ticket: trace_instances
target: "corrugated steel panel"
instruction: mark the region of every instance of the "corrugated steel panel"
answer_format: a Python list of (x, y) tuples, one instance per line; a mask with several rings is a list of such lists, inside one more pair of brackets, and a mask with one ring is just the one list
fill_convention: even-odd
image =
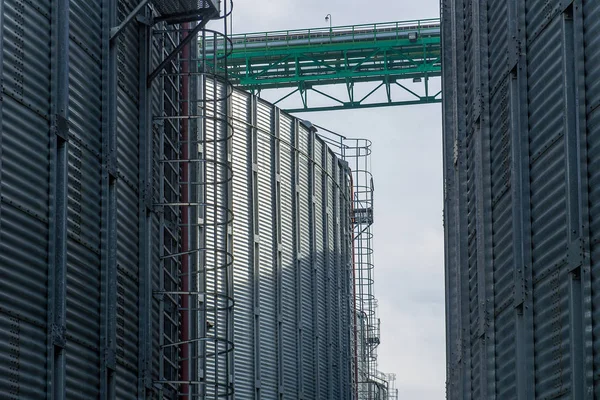
[(597, 371), (600, 371), (600, 238), (600, 3), (588, 1), (584, 3), (585, 55), (586, 60), (585, 71), (587, 77), (586, 82), (586, 89), (587, 139), (589, 163), (588, 169), (589, 177), (589, 192), (590, 234), (592, 271), (592, 300), (593, 342), (594, 398), (600, 397), (600, 385), (597, 380)]
[(482, 333), (479, 329), (479, 302), (484, 300), (479, 299), (478, 277), (477, 242), (478, 235), (477, 228), (477, 211), (476, 209), (478, 192), (476, 187), (475, 166), (475, 133), (472, 133), (468, 139), (467, 150), (467, 189), (468, 255), (469, 321), (470, 352), (471, 384), (471, 397), (476, 399), (483, 394), (480, 386), (481, 372), (479, 365), (481, 348), (480, 337)]
[(561, 269), (567, 247), (565, 170), (563, 118), (564, 101), (562, 58), (561, 34), (560, 18), (556, 18), (529, 47), (529, 104), (532, 223), (533, 284), (535, 340), (536, 380), (536, 394), (543, 397), (567, 396), (571, 389), (569, 338), (566, 328), (569, 324), (566, 279), (561, 278)]
[(489, 52), (489, 62), (490, 68), (489, 72), (490, 90), (493, 92), (500, 83), (505, 78), (508, 73), (507, 65), (508, 61), (509, 30), (508, 27), (508, 11), (509, 3), (505, 1), (487, 2), (488, 31), (489, 47), (494, 50)]
[(0, 8), (0, 54), (2, 81), (2, 92), (0, 96), (0, 277), (0, 376), (0, 393), (8, 399), (36, 399), (44, 397), (47, 377), (46, 363), (47, 351), (48, 264), (50, 184), (50, 126), (49, 122), (51, 78), (50, 29), (50, 1), (42, 1), (32, 4), (19, 1), (4, 1)]
[(258, 136), (257, 140), (258, 182), (258, 200), (260, 247), (260, 302), (260, 321), (261, 393), (264, 399), (278, 399), (278, 394), (277, 311), (277, 290), (275, 253), (277, 244), (274, 237), (273, 220), (273, 173), (274, 153), (272, 135), (274, 131), (271, 126), (273, 108), (269, 105), (258, 101), (257, 108), (257, 116)]
[[(117, 397), (121, 399), (137, 399), (138, 376), (139, 326), (140, 319), (139, 282), (139, 234), (135, 234), (139, 228), (139, 163), (140, 157), (139, 118), (139, 104), (140, 60), (139, 27), (134, 24), (128, 24), (116, 40), (117, 72), (117, 91), (116, 156), (118, 180), (116, 184), (116, 205), (117, 209), (116, 228), (116, 259), (117, 265), (116, 278), (117, 282), (116, 295), (117, 308), (116, 315)], [(135, 0), (122, 0), (117, 3), (118, 12), (117, 21), (123, 21), (137, 4)]]
[(299, 181), (298, 186), (299, 190), (300, 244), (300, 250), (298, 255), (300, 262), (300, 285), (302, 293), (301, 311), (302, 315), (302, 351), (303, 381), (304, 395), (308, 398), (315, 398), (315, 390), (317, 361), (314, 354), (315, 346), (313, 324), (313, 313), (312, 300), (313, 292), (311, 264), (311, 242), (312, 236), (310, 222), (311, 191), (309, 185), (309, 174), (310, 162), (308, 158), (309, 150), (309, 131), (301, 124), (298, 134), (299, 168)]
[(324, 399), (328, 398), (329, 392), (329, 385), (334, 384), (331, 381), (329, 372), (329, 328), (330, 320), (328, 317), (328, 305), (330, 294), (328, 285), (327, 268), (325, 257), (325, 240), (326, 218), (323, 205), (324, 199), (324, 192), (322, 168), (323, 166), (323, 147), (324, 145), (318, 137), (314, 142), (314, 175), (315, 179), (314, 186), (315, 190), (314, 201), (315, 229), (315, 247), (313, 256), (316, 262), (315, 267), (316, 283), (317, 305), (316, 328), (317, 328), (319, 357), (318, 363), (320, 384), (319, 389), (318, 398)]
[(72, 3), (70, 8), (69, 79), (69, 114), (70, 126), (68, 194), (67, 293), (67, 338), (70, 343), (66, 365), (66, 384), (67, 398), (80, 399), (99, 396), (100, 383), (100, 289), (101, 285), (100, 262), (102, 178), (101, 154), (102, 126), (96, 122), (102, 120), (102, 100), (103, 78), (101, 61), (102, 25), (102, 8), (100, 2)]
[(234, 123), (233, 154), (233, 169), (238, 172), (234, 174), (233, 179), (234, 220), (233, 224), (234, 244), (234, 258), (235, 262), (233, 271), (235, 304), (234, 313), (234, 338), (235, 346), (234, 357), (235, 391), (236, 399), (253, 398), (254, 394), (254, 319), (253, 294), (252, 290), (254, 278), (252, 264), (251, 248), (253, 244), (248, 240), (252, 235), (252, 214), (250, 206), (251, 192), (249, 176), (250, 138), (251, 132), (245, 123), (251, 123), (248, 111), (249, 95), (235, 90), (232, 97), (232, 111), (235, 116)]
[[(160, 350), (161, 332), (160, 327), (162, 316), (160, 312), (160, 302), (158, 296), (152, 296), (152, 309), (151, 313), (152, 325), (155, 329), (152, 330), (152, 355), (151, 376), (153, 381), (161, 380), (160, 371), (161, 359)], [(152, 181), (152, 204), (158, 204), (164, 201), (160, 194), (160, 171), (161, 167), (160, 158), (160, 148), (162, 127), (157, 124), (153, 123), (151, 127), (152, 132), (151, 136), (152, 140), (152, 169), (151, 173)], [(161, 251), (152, 251), (151, 260), (151, 284), (153, 293), (163, 289), (160, 285), (161, 267), (160, 257)], [(149, 92), (151, 97), (150, 103), (151, 115), (163, 115), (165, 96), (162, 94), (160, 85), (153, 85)], [(154, 40), (151, 41), (150, 58), (150, 64), (149, 69), (155, 68), (162, 59), (161, 57), (163, 49), (164, 41)], [(161, 218), (157, 213), (152, 213), (152, 224), (151, 241), (155, 246), (160, 246), (162, 233)], [(164, 24), (159, 24), (158, 27), (164, 29)]]
[(206, 311), (205, 320), (213, 326), (207, 330), (206, 337), (210, 340), (206, 341), (206, 368), (204, 372), (205, 379), (213, 384), (205, 385), (207, 398), (217, 397), (217, 392), (222, 393), (226, 392), (226, 387), (229, 377), (226, 372), (228, 355), (230, 350), (226, 342), (228, 335), (228, 316), (227, 305), (224, 297), (227, 293), (227, 273), (225, 252), (229, 250), (227, 246), (227, 221), (232, 217), (225, 209), (227, 205), (227, 181), (230, 177), (225, 165), (228, 157), (226, 137), (228, 132), (226, 125), (221, 117), (226, 112), (224, 99), (225, 95), (223, 86), (212, 83), (207, 84), (206, 96), (210, 99), (221, 99), (206, 103), (208, 121), (204, 126), (205, 141), (199, 154), (206, 159), (207, 163), (191, 163), (189, 168), (204, 169), (205, 173), (205, 200), (207, 205), (204, 225), (205, 259), (206, 271), (204, 279)]
[[(235, 388), (236, 398), (254, 398), (256, 391), (255, 377), (260, 376), (260, 397), (275, 399), (282, 393), (284, 397), (297, 398), (303, 394), (306, 399), (328, 398), (330, 393), (341, 393), (344, 373), (349, 379), (349, 355), (341, 354), (343, 336), (349, 332), (348, 310), (337, 310), (349, 298), (348, 285), (342, 287), (344, 269), (341, 264), (342, 238), (340, 209), (334, 205), (342, 203), (338, 196), (348, 195), (334, 180), (342, 178), (333, 170), (339, 160), (327, 151), (327, 164), (323, 175), (324, 143), (319, 139), (314, 140), (314, 160), (310, 160), (312, 140), (309, 131), (290, 116), (279, 113), (279, 126), (274, 126), (274, 106), (261, 101), (256, 102), (256, 119), (252, 116), (252, 98), (245, 93), (234, 91), (232, 98), (235, 131), (233, 140), (234, 186), (234, 251), (235, 257), (234, 278)], [(279, 191), (282, 267), (281, 274), (281, 293), (277, 292), (277, 246), (275, 225), (275, 150), (274, 133), (279, 133)], [(252, 151), (252, 121), (256, 121), (256, 165), (253, 170)], [(254, 211), (258, 219), (258, 251), (254, 249), (253, 228)], [(277, 296), (281, 296), (281, 336), (278, 332)], [(254, 263), (255, 250), (258, 257), (259, 267), (255, 276)], [(278, 378), (281, 369), (284, 386), (279, 387)], [(320, 392), (316, 394), (317, 376), (320, 377)], [(255, 348), (256, 334), (259, 338), (260, 348)], [(258, 310), (253, 307), (258, 293)], [(330, 209), (326, 219), (324, 204)], [(256, 190), (252, 182), (256, 172)], [(326, 252), (331, 266), (326, 266)], [(260, 375), (255, 369), (255, 365), (260, 365)], [(334, 367), (329, 372), (329, 359)], [(296, 239), (296, 223), (300, 235)], [(259, 321), (255, 324), (255, 310)]]
[(3, 92), (21, 103), (24, 108), (28, 108), (42, 116), (48, 116), (50, 112), (49, 108), (50, 90), (50, 61), (51, 57), (50, 48), (50, 1), (40, 1), (33, 3), (20, 0), (8, 0), (3, 3), (4, 21), (3, 32), (2, 36), (3, 40), (4, 75)]
[(328, 238), (327, 247), (327, 271), (328, 275), (330, 303), (328, 309), (330, 316), (330, 335), (329, 339), (330, 343), (331, 363), (331, 392), (333, 398), (340, 398), (341, 394), (340, 388), (342, 372), (343, 367), (341, 361), (341, 341), (342, 339), (340, 329), (342, 325), (340, 320), (342, 295), (340, 284), (340, 270), (337, 264), (335, 225), (337, 219), (335, 215), (336, 211), (335, 189), (336, 175), (334, 171), (335, 163), (337, 159), (330, 151), (326, 151), (326, 170), (327, 178), (325, 182), (327, 195), (326, 203), (328, 208), (327, 219), (327, 230), (326, 234)]
[[(599, 8), (595, 2), (567, 2), (540, 0), (477, 3), (466, 1), (443, 1), (444, 129), (446, 264), (448, 399), (485, 398), (487, 393), (494, 393), (493, 398), (592, 398), (592, 389), (598, 395), (597, 383), (598, 315), (598, 279), (593, 267), (596, 261), (597, 197), (595, 188), (599, 94), (597, 82), (600, 44), (597, 40)], [(490, 170), (480, 177), (471, 173), (472, 140), (463, 141), (462, 137), (484, 128), (490, 123)], [(475, 308), (489, 309), (476, 286), (483, 282), (475, 274), (493, 270), (493, 314), (490, 320), (475, 322), (480, 317)], [(481, 235), (472, 226), (491, 231), (491, 264), (472, 271), (473, 261), (487, 260), (487, 255), (477, 254), (487, 247), (472, 243)], [(472, 198), (471, 190), (491, 180), (491, 207)], [(484, 47), (476, 44), (475, 36), (484, 19), (487, 25), (487, 42)], [(493, 327), (493, 354), (487, 341), (478, 340), (487, 326)], [(491, 212), (491, 220), (480, 225), (472, 221)], [(469, 320), (471, 333), (467, 339), (463, 334), (465, 318)], [(489, 89), (479, 73), (478, 69), (489, 72)], [(466, 193), (462, 187), (463, 175), (468, 180)], [(591, 246), (591, 265), (586, 253), (590, 242)], [(468, 289), (460, 277), (469, 276)], [(466, 264), (461, 255), (466, 253), (470, 261)], [(492, 368), (484, 377), (480, 374), (486, 368)]]
[(131, 235), (138, 230), (138, 193), (123, 182), (119, 181), (116, 188), (117, 192), (117, 273), (116, 336), (117, 376), (118, 382), (117, 386), (123, 393), (118, 397), (126, 399), (137, 394), (137, 388), (138, 355), (139, 339), (139, 306), (138, 235)]
[[(134, 21), (116, 39), (117, 76), (108, 76), (107, 5), (102, 1), (70, 2), (69, 16), (68, 91), (68, 168), (66, 314), (66, 398), (73, 399), (100, 398), (112, 378), (107, 372), (114, 368), (115, 398), (125, 399), (139, 398), (138, 388), (150, 382), (139, 382), (140, 326), (140, 246), (140, 195), (140, 90), (139, 28)], [(344, 383), (328, 379), (331, 374), (348, 374), (349, 357), (342, 354), (333, 358), (333, 371), (329, 371), (328, 355), (337, 355), (346, 344), (331, 339), (331, 332), (348, 333), (348, 286), (343, 274), (341, 209), (324, 216), (324, 205), (335, 207), (347, 193), (315, 172), (315, 206), (310, 188), (309, 134), (306, 128), (294, 129), (298, 121), (286, 115), (280, 116), (281, 154), (281, 248), (277, 244), (272, 208), (275, 197), (273, 105), (262, 102), (258, 105), (258, 217), (260, 258), (258, 277), (252, 269), (251, 177), (249, 95), (236, 91), (232, 96), (235, 131), (233, 143), (235, 221), (234, 226), (235, 367), (236, 397), (253, 398), (259, 383), (262, 398), (301, 398), (299, 376), (303, 376), (304, 399), (325, 398)], [(6, 398), (38, 399), (46, 397), (49, 338), (62, 336), (48, 325), (49, 248), (61, 245), (50, 243), (52, 162), (51, 100), (52, 38), (50, 23), (56, 2), (7, 0), (2, 3), (2, 51), (3, 93), (1, 107), (1, 135), (0, 281), (0, 390)], [(159, 152), (161, 128), (177, 148), (177, 129), (157, 123), (152, 126), (154, 164), (151, 203), (160, 204), (167, 200), (159, 197)], [(160, 380), (159, 328), (162, 322), (159, 295), (152, 297), (152, 378)], [(215, 212), (207, 217), (207, 246), (222, 247), (227, 234), (222, 213)], [(165, 97), (156, 83), (152, 89), (151, 107), (155, 117), (170, 107), (164, 103), (180, 94), (173, 87)], [(154, 246), (151, 256), (151, 289), (160, 291), (160, 246)], [(209, 270), (207, 292), (223, 291), (226, 283), (223, 272)], [(216, 161), (226, 161), (225, 143), (212, 141), (204, 151)], [(152, 231), (149, 235), (153, 244), (161, 243), (160, 215), (151, 210)], [(209, 367), (219, 362), (219, 373), (206, 370), (207, 379), (225, 379), (221, 354), (206, 362)], [(222, 202), (226, 195), (223, 184), (207, 189), (208, 202)], [(135, 0), (116, 1), (119, 21), (138, 4)], [(225, 135), (225, 123), (207, 123), (208, 139)], [(278, 293), (275, 254), (282, 251), (282, 288)], [(220, 316), (215, 322), (215, 336), (226, 337), (226, 320)], [(207, 164), (207, 172), (221, 182), (226, 176), (224, 169)], [(151, 66), (168, 50), (155, 40)], [(225, 265), (222, 253), (206, 254), (209, 265)], [(112, 101), (116, 101), (116, 131), (107, 121)], [(316, 141), (316, 165), (322, 164), (323, 143)], [(116, 99), (108, 99), (111, 78), (116, 78)], [(252, 286), (256, 278), (260, 283), (260, 299), (253, 298)], [(102, 318), (114, 314), (114, 334)], [(338, 267), (326, 270), (325, 253)], [(254, 330), (254, 315), (260, 313), (260, 332)], [(219, 102), (217, 110), (208, 109), (214, 115), (224, 112), (224, 102)], [(297, 225), (302, 235), (298, 253), (295, 238)], [(255, 382), (257, 361), (261, 368), (261, 382)], [(254, 337), (260, 333), (260, 349), (254, 348)], [(317, 374), (321, 376), (320, 393), (315, 392)], [(299, 137), (300, 149), (293, 148), (294, 135)], [(280, 300), (283, 313), (280, 320), (276, 310)], [(300, 161), (298, 177), (294, 160), (296, 155)], [(296, 310), (300, 309), (303, 323), (300, 327)], [(283, 387), (277, 380), (283, 370)], [(215, 97), (224, 97), (220, 86)], [(321, 357), (315, 361), (316, 344)], [(333, 155), (327, 164), (337, 165)], [(300, 201), (295, 206), (297, 187)]]
[(294, 225), (294, 201), (295, 191), (293, 187), (294, 172), (293, 161), (293, 128), (293, 119), (287, 115), (281, 113), (279, 134), (281, 139), (280, 163), (281, 167), (281, 208), (282, 230), (282, 256), (283, 260), (282, 283), (283, 339), (283, 346), (284, 396), (295, 398), (299, 396), (298, 387), (298, 348), (297, 343), (298, 339), (297, 330), (296, 308), (298, 301), (298, 296), (296, 292), (296, 270), (294, 254), (295, 250)]
[(491, 193), (492, 199), (493, 251), (493, 268), (494, 314), (497, 320), (495, 326), (495, 341), (494, 345), (496, 357), (495, 377), (496, 381), (496, 395), (500, 398), (516, 398), (515, 355), (515, 341), (514, 300), (513, 296), (514, 286), (514, 267), (512, 225), (511, 170), (511, 161), (510, 128), (511, 118), (509, 114), (509, 94), (508, 79), (504, 78), (490, 101), (491, 113), (491, 174), (492, 188)]

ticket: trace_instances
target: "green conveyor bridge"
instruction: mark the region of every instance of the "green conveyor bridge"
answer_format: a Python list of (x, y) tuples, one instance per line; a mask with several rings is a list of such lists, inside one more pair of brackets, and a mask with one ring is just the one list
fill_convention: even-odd
[[(430, 82), (431, 78), (441, 77), (440, 42), (440, 19), (419, 20), (310, 29), (240, 34), (232, 35), (228, 47), (227, 67), (229, 78), (235, 86), (260, 94), (262, 91), (278, 89), (279, 100), (273, 102), (290, 112), (335, 110), (432, 103), (441, 102), (441, 90), (439, 82)], [(279, 104), (292, 96), (300, 97), (302, 107), (291, 109)], [(218, 42), (217, 52), (221, 59), (225, 48), (222, 42)], [(209, 40), (205, 53), (214, 54), (214, 48)]]

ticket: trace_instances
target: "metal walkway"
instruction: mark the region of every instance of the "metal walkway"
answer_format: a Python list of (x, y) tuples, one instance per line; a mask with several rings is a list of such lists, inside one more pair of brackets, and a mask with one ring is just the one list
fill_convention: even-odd
[[(370, 24), (301, 30), (278, 31), (232, 35), (227, 45), (227, 70), (234, 85), (256, 93), (272, 89), (290, 89), (274, 103), (289, 112), (316, 111), (433, 103), (441, 102), (440, 83), (430, 84), (430, 79), (439, 77), (441, 73), (440, 46), (440, 19), (420, 20)], [(293, 96), (301, 97), (302, 108), (286, 108), (284, 101)], [(208, 42), (205, 50), (209, 58), (214, 56), (214, 44)], [(217, 46), (217, 56), (223, 58), (224, 47), (221, 41)]]

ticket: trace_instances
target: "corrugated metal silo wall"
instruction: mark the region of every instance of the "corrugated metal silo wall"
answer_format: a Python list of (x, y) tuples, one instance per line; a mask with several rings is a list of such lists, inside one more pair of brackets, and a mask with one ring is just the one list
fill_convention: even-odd
[(235, 90), (231, 100), (234, 123), (233, 147), (234, 241), (234, 340), (235, 344), (234, 357), (235, 396), (239, 399), (261, 398), (266, 399), (290, 398), (321, 399), (351, 398), (350, 307), (350, 270), (349, 247), (343, 242), (348, 238), (349, 188), (348, 177), (341, 162), (316, 134), (307, 129), (300, 121), (281, 112), (271, 105), (244, 92)]
[[(138, 399), (139, 308), (138, 205), (140, 179), (139, 100), (139, 35), (137, 25), (129, 26), (111, 48), (108, 39), (109, 30), (138, 4), (136, 0), (52, 1), (3, 0), (0, 4), (2, 94), (0, 98), (0, 198), (0, 389), (1, 397), (9, 399), (41, 399), (53, 393), (54, 398), (82, 399), (99, 398), (111, 394), (121, 399)], [(111, 69), (119, 74), (108, 74)]]
[(600, 396), (600, 288), (599, 259), (600, 227), (600, 3), (596, 1), (518, 0), (503, 1), (443, 0), (442, 5), (443, 30), (444, 142), (447, 352), (447, 398), (452, 399), (559, 399), (590, 399)]
[[(6, 399), (66, 398), (71, 399), (109, 398), (134, 399), (149, 397), (158, 374), (159, 306), (151, 291), (159, 289), (159, 251), (150, 245), (159, 243), (160, 229), (152, 203), (158, 203), (158, 137), (162, 127), (149, 116), (165, 113), (165, 98), (157, 84), (148, 94), (145, 79), (166, 50), (159, 41), (151, 41), (147, 26), (130, 23), (110, 46), (108, 32), (138, 4), (138, 0), (39, 0), (4, 0), (0, 2), (0, 70), (2, 77), (0, 112), (0, 391)], [(238, 399), (259, 392), (263, 398), (277, 398), (280, 392), (291, 398), (350, 398), (350, 293), (348, 182), (336, 157), (298, 121), (239, 91), (232, 97), (239, 130), (234, 141), (237, 191), (235, 233), (241, 235), (236, 248), (235, 375)], [(256, 161), (240, 166), (252, 154)]]

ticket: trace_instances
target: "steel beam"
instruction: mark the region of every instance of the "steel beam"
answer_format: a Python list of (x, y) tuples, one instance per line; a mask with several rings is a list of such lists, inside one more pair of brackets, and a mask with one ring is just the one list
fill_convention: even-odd
[[(3, 44), (4, 46), (4, 0), (0, 0), (0, 77), (4, 78), (4, 61), (3, 57), (4, 51)], [(3, 152), (2, 147), (4, 129), (3, 126), (3, 100), (4, 96), (2, 92), (3, 88), (0, 91), (0, 182), (2, 182), (2, 168)], [(2, 186), (0, 183), (0, 232), (2, 232), (2, 208), (1, 204), (2, 194)], [(48, 365), (51, 366), (50, 359)]]
[(153, 338), (152, 329), (158, 329), (158, 324), (152, 321), (152, 259), (153, 245), (152, 241), (153, 219), (153, 171), (152, 167), (153, 151), (153, 140), (151, 106), (151, 95), (147, 85), (148, 67), (151, 62), (151, 27), (142, 24), (139, 31), (139, 42), (140, 46), (139, 63), (140, 67), (139, 84), (139, 167), (138, 228), (139, 252), (138, 256), (139, 308), (138, 367), (139, 371), (138, 384), (138, 400), (145, 400), (152, 387), (152, 346)]
[(588, 201), (587, 145), (585, 141), (586, 129), (586, 120), (585, 107), (580, 106), (578, 99), (585, 99), (585, 74), (577, 67), (584, 64), (583, 19), (581, 8), (570, 4), (565, 7), (561, 16), (563, 52), (563, 66), (564, 130), (564, 137), (566, 191), (568, 253), (567, 257), (567, 269), (570, 329), (571, 392), (574, 399), (592, 399), (593, 383), (585, 372), (593, 369), (593, 355), (590, 347), (583, 344), (591, 343), (593, 339), (591, 333), (592, 329), (590, 316), (592, 311), (590, 302), (584, 304), (584, 298), (591, 298), (590, 253), (589, 229), (587, 223), (590, 219), (586, 213)]
[(319, 335), (318, 310), (318, 288), (317, 265), (316, 214), (316, 192), (315, 183), (316, 179), (315, 172), (315, 151), (316, 129), (311, 127), (308, 134), (308, 140), (309, 146), (307, 164), (308, 162), (309, 189), (307, 196), (309, 200), (308, 209), (309, 207), (309, 227), (310, 237), (309, 242), (311, 289), (312, 297), (311, 301), (312, 311), (312, 317), (310, 322), (312, 325), (312, 340), (314, 352), (314, 356), (312, 360), (315, 380), (314, 391), (315, 389), (315, 397), (319, 397), (321, 384), (320, 363), (322, 355), (320, 351), (320, 343), (322, 339)]
[(303, 336), (304, 334), (302, 306), (304, 300), (302, 292), (301, 253), (301, 231), (300, 226), (301, 222), (300, 203), (300, 192), (299, 137), (299, 121), (295, 119), (293, 127), (293, 142), (292, 146), (293, 158), (293, 178), (292, 182), (293, 194), (293, 203), (292, 208), (294, 223), (294, 264), (296, 279), (296, 318), (297, 340), (297, 360), (298, 382), (298, 399), (304, 399), (304, 388), (305, 384), (303, 355), (304, 353)]
[(512, 208), (514, 263), (514, 299), (516, 336), (515, 351), (515, 370), (518, 400), (535, 399), (533, 313), (533, 285), (531, 229), (531, 202), (530, 179), (528, 106), (527, 93), (527, 62), (525, 45), (526, 33), (517, 27), (524, 26), (525, 14), (525, 7), (520, 0), (511, 0), (508, 5), (508, 21), (515, 21), (509, 26), (510, 48), (509, 54), (516, 54), (514, 69), (510, 70), (509, 94), (510, 129), (511, 141), (511, 194), (513, 201)]
[(50, 214), (49, 223), (50, 229), (48, 311), (48, 399), (61, 400), (66, 397), (66, 307), (67, 251), (68, 184), (69, 130), (69, 0), (57, 0), (55, 12), (52, 19), (52, 39), (54, 46), (52, 69), (52, 79), (54, 83), (52, 92), (51, 113), (52, 117), (50, 141), (51, 151)]
[(347, 103), (342, 105), (336, 106), (313, 107), (297, 108), (292, 108), (284, 109), (285, 112), (292, 113), (308, 112), (329, 111), (355, 109), (375, 108), (389, 106), (404, 106), (426, 104), (430, 104), (441, 103), (442, 99), (440, 98), (431, 98), (423, 98), (418, 100), (414, 100), (390, 102), (362, 103)]
[(258, 180), (259, 169), (258, 160), (258, 123), (257, 108), (258, 106), (256, 97), (250, 96), (249, 108), (250, 128), (249, 132), (250, 146), (250, 175), (249, 180), (250, 184), (249, 191), (251, 199), (252, 224), (251, 242), (252, 249), (251, 253), (252, 261), (252, 274), (253, 280), (252, 284), (253, 292), (253, 320), (254, 342), (254, 386), (256, 399), (261, 399), (261, 334), (260, 330), (261, 326), (260, 295), (260, 254), (261, 250), (260, 235), (259, 185)]
[(277, 352), (278, 396), (280, 399), (284, 397), (285, 393), (284, 365), (283, 326), (284, 317), (283, 302), (283, 260), (282, 225), (281, 194), (281, 161), (280, 116), (280, 110), (275, 108), (273, 113), (272, 128), (273, 136), (271, 140), (272, 155), (271, 177), (273, 205), (272, 204), (274, 245), (275, 252), (274, 257), (276, 265), (276, 307), (277, 329)]
[(101, 321), (100, 346), (101, 372), (100, 392), (103, 399), (111, 400), (116, 398), (116, 368), (117, 336), (116, 331), (117, 297), (117, 222), (117, 154), (116, 150), (117, 112), (118, 91), (117, 86), (118, 73), (117, 54), (117, 43), (110, 41), (110, 27), (115, 25), (118, 18), (117, 0), (109, 0), (103, 9), (105, 32), (103, 38), (103, 69), (106, 79), (103, 84), (103, 113), (106, 117), (106, 123), (103, 127), (101, 141), (102, 147), (102, 220), (101, 259)]
[(119, 25), (114, 27), (110, 29), (110, 41), (113, 41), (123, 30), (142, 10), (149, 2), (149, 0), (142, 0)]
[(149, 88), (153, 81), (171, 61), (173, 61), (182, 51), (193, 39), (197, 38), (197, 34), (204, 28), (209, 21), (209, 18), (206, 18), (201, 21), (181, 40), (177, 46), (159, 65), (148, 77), (147, 84)]

